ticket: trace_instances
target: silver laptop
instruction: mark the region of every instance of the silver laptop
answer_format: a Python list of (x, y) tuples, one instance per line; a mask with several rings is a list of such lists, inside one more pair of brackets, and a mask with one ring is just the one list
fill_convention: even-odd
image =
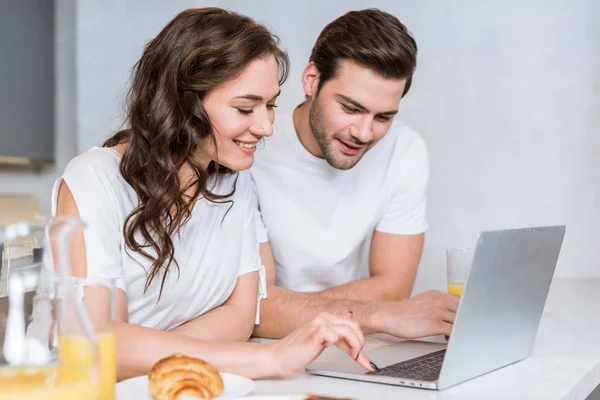
[(366, 372), (345, 354), (327, 361), (318, 359), (306, 368), (306, 372), (318, 375), (404, 386), (432, 389), (443, 389), (527, 358), (531, 352), (565, 233), (565, 226), (544, 227), (481, 232), (476, 248), (471, 270), (464, 288), (450, 339), (447, 344), (419, 341), (404, 341), (370, 351), (364, 353), (381, 369), (376, 372)]

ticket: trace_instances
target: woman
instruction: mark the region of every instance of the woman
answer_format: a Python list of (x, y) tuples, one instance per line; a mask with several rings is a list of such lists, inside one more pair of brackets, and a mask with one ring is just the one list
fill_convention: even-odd
[(253, 330), (265, 285), (254, 224), (255, 200), (249, 176), (245, 171), (253, 164), (253, 154), (260, 139), (272, 134), (275, 102), (286, 76), (289, 60), (279, 48), (277, 40), (266, 28), (243, 16), (216, 8), (185, 10), (166, 26), (146, 47), (134, 70), (128, 105), (128, 128), (108, 139), (102, 148), (94, 148), (72, 160), (55, 186), (53, 198), (56, 213), (79, 218), (88, 223), (88, 228), (72, 242), (72, 265), (75, 276), (116, 278), (118, 285), (117, 306), (118, 380), (147, 373), (157, 360), (177, 352), (205, 359), (222, 371), (236, 373), (254, 378), (292, 374), (314, 359), (325, 347), (335, 343), (370, 371), (369, 361), (360, 351), (364, 341), (359, 327), (353, 321), (333, 315), (323, 315), (277, 343), (265, 345), (246, 343)]

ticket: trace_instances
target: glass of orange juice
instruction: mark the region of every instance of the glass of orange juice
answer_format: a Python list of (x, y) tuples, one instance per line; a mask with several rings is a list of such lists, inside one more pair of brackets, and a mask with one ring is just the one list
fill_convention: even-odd
[[(116, 334), (115, 330), (116, 312), (116, 287), (114, 279), (102, 278), (71, 278), (79, 288), (82, 298), (82, 302), (94, 328), (99, 349), (100, 361), (100, 393), (96, 400), (115, 400), (116, 373)], [(77, 335), (62, 334), (58, 338), (58, 357), (61, 364), (80, 365), (88, 365), (92, 360), (92, 350), (89, 346), (89, 342)]]
[(464, 285), (471, 267), (474, 255), (474, 249), (468, 248), (449, 248), (446, 253), (447, 271), (448, 293), (454, 294), (460, 296), (462, 295)]

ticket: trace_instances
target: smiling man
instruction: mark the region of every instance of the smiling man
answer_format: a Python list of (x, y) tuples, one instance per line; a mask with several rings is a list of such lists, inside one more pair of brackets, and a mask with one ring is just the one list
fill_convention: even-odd
[[(252, 173), (259, 204), (260, 215), (257, 219), (262, 260), (267, 272), (268, 299), (261, 303), (261, 324), (256, 327), (255, 334), (268, 337), (281, 337), (320, 311), (351, 314), (367, 332), (385, 332), (402, 337), (411, 336), (402, 330), (409, 324), (421, 329), (416, 336), (442, 333), (440, 326), (453, 322), (456, 300), (441, 292), (428, 292), (407, 301), (402, 301), (410, 296), (422, 251), (426, 228), (426, 193), (429, 171), (426, 145), (421, 137), (405, 124), (394, 119), (403, 96), (408, 92), (416, 65), (417, 46), (414, 39), (396, 17), (382, 11), (370, 9), (350, 12), (327, 25), (318, 38), (301, 79), (307, 99), (289, 115), (277, 115), (275, 134), (257, 154)], [(421, 314), (421, 319), (406, 320), (403, 313)]]

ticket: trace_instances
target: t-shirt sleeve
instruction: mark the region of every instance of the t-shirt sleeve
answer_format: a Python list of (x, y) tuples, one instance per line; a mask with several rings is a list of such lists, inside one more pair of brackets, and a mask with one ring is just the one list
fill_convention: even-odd
[(260, 320), (260, 304), (261, 300), (267, 298), (266, 283), (266, 272), (260, 257), (259, 241), (257, 240), (256, 217), (255, 213), (257, 209), (257, 200), (252, 181), (247, 171), (240, 173), (239, 189), (243, 193), (240, 198), (243, 203), (243, 213), (244, 217), (241, 248), (240, 269), (239, 275), (257, 271), (259, 275), (259, 282), (257, 304), (257, 311), (255, 324), (259, 324)]
[(252, 188), (254, 195), (255, 206), (254, 209), (254, 218), (256, 230), (256, 234), (258, 242), (261, 243), (267, 242), (269, 241), (268, 237), (268, 233), (265, 225), (262, 219), (262, 215), (260, 207), (260, 204), (258, 200), (258, 193), (254, 179), (251, 180)]
[(388, 171), (396, 184), (391, 193), (389, 203), (375, 230), (387, 233), (408, 235), (424, 233), (428, 228), (426, 216), (427, 190), (429, 175), (429, 164), (426, 144), (419, 136), (406, 150), (403, 154), (397, 154), (398, 163), (391, 167), (395, 170)]
[(58, 193), (61, 181), (65, 182), (72, 194), (78, 209), (81, 220), (85, 223), (84, 233), (88, 278), (115, 279), (117, 287), (126, 292), (126, 288), (121, 249), (122, 225), (122, 219), (119, 214), (118, 201), (113, 181), (107, 172), (107, 167), (90, 156), (90, 158), (76, 158), (68, 165), (63, 175), (56, 183), (53, 191), (52, 200), (53, 214), (56, 214), (56, 208)]

